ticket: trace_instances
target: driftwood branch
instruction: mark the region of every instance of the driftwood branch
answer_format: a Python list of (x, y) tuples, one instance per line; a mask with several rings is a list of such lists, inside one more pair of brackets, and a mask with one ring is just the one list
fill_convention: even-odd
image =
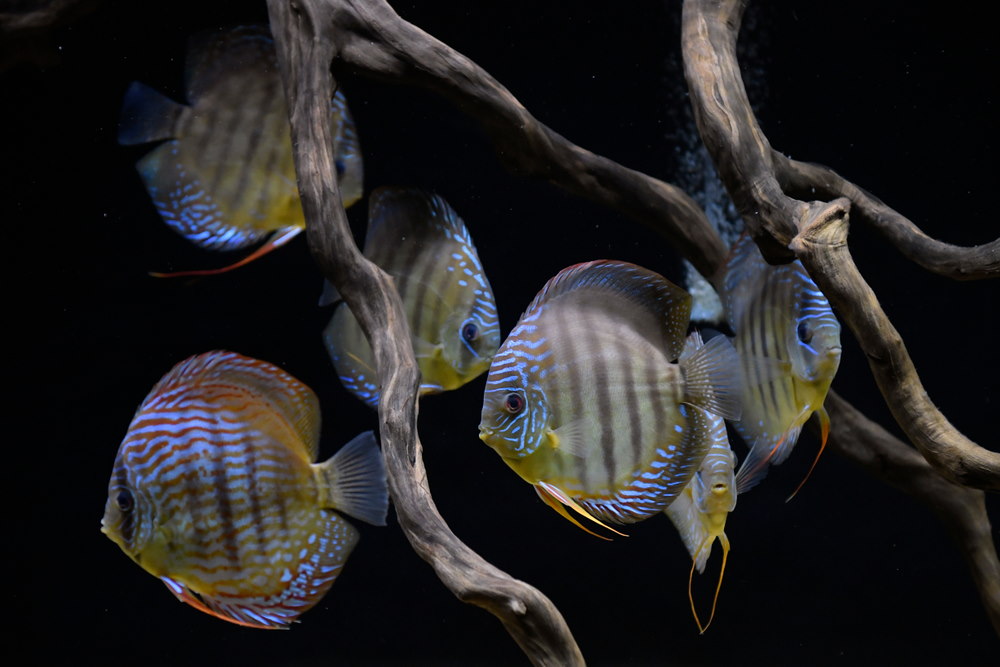
[(959, 485), (942, 478), (919, 453), (870, 420), (832, 390), (824, 403), (831, 420), (830, 447), (877, 477), (923, 502), (941, 519), (955, 541), (967, 563), (985, 609), (996, 631), (1000, 635), (1000, 567), (989, 518), (986, 511), (984, 492)]
[[(417, 373), (399, 300), (386, 275), (362, 257), (352, 239), (339, 199), (325, 122), (325, 102), (332, 92), (329, 65), (396, 82), (419, 85), (442, 93), (483, 124), (508, 166), (616, 208), (654, 228), (707, 277), (722, 267), (726, 247), (692, 200), (680, 190), (579, 148), (537, 121), (504, 87), (466, 58), (398, 17), (386, 3), (345, 0), (268, 0), (290, 110), (300, 188), (312, 251), (320, 266), (348, 302), (371, 340), (382, 386), (380, 426), (392, 493), (400, 523), (412, 546), (456, 596), (492, 611), (535, 664), (582, 664), (582, 657), (561, 615), (544, 595), (489, 565), (454, 536), (436, 510), (426, 482), (416, 424)], [(1000, 572), (981, 493), (963, 485), (997, 488), (996, 456), (963, 439), (925, 398), (902, 344), (859, 275), (847, 282), (840, 271), (825, 275), (850, 260), (843, 238), (825, 235), (846, 232), (848, 205), (875, 207), (841, 182), (831, 203), (796, 201), (794, 172), (777, 166), (787, 161), (770, 148), (749, 107), (736, 64), (734, 45), (743, 7), (741, 1), (685, 3), (684, 42), (686, 69), (700, 131), (740, 211), (770, 261), (786, 261), (800, 255), (860, 340), (868, 341), (866, 351), (899, 421), (917, 414), (922, 457), (835, 396), (830, 398), (834, 447), (883, 479), (926, 501), (946, 522), (966, 556), (991, 618), (998, 627)], [(986, 277), (995, 274), (995, 252), (986, 245), (970, 274)], [(941, 272), (961, 276), (964, 250), (957, 250)], [(919, 230), (893, 217), (886, 228), (905, 227), (904, 235), (919, 236)]]
[(842, 197), (851, 201), (853, 217), (877, 229), (909, 259), (929, 271), (955, 280), (971, 280), (1000, 277), (1000, 238), (988, 243), (968, 248), (953, 245), (930, 238), (908, 219), (875, 197), (828, 168), (819, 165), (795, 161), (773, 150), (771, 156), (777, 178), (785, 192), (793, 197), (815, 196), (826, 201)]
[(381, 390), (379, 413), (381, 441), (386, 462), (390, 491), (399, 522), (415, 551), (433, 566), (438, 576), (459, 599), (482, 606), (497, 616), (535, 665), (583, 665), (583, 658), (564, 620), (553, 604), (538, 590), (511, 577), (481, 558), (452, 533), (435, 507), (426, 480), (416, 426), (419, 378), (402, 304), (389, 276), (363, 257), (354, 242), (340, 199), (332, 153), (327, 107), (334, 91), (329, 67), (342, 42), (333, 17), (337, 12), (335, 3), (269, 0), (268, 7), (288, 100), (300, 194), (307, 223), (310, 251), (325, 275), (336, 286), (363, 327), (374, 352)]
[(757, 242), (770, 261), (788, 261), (789, 248), (803, 264), (848, 325), (865, 352), (879, 388), (897, 422), (928, 461), (945, 477), (960, 484), (993, 491), (1000, 491), (1000, 453), (984, 449), (957, 431), (927, 396), (901, 338), (879, 305), (876, 296), (853, 264), (846, 241), (848, 213), (852, 202), (844, 197), (828, 202), (805, 202), (786, 195), (775, 172), (775, 154), (755, 119), (745, 92), (735, 54), (736, 39), (745, 4), (742, 0), (689, 0), (684, 3), (682, 33), (685, 70), (699, 130), (723, 180)]

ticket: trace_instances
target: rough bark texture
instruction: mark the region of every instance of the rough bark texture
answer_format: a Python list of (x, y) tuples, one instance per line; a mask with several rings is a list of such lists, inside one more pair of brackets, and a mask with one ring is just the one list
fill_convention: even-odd
[[(328, 70), (332, 62), (365, 75), (426, 87), (446, 96), (483, 124), (507, 165), (623, 211), (657, 230), (704, 275), (713, 276), (722, 265), (726, 247), (690, 198), (677, 189), (575, 146), (534, 119), (504, 87), (466, 58), (397, 16), (386, 3), (345, 0), (268, 0), (289, 101), (301, 191), (313, 255), (352, 308), (372, 342), (383, 392), (379, 417), (392, 494), (400, 522), (415, 550), (460, 599), (480, 605), (496, 615), (535, 664), (580, 664), (584, 661), (561, 615), (544, 595), (489, 565), (454, 536), (437, 513), (426, 484), (416, 426), (418, 379), (399, 299), (386, 276), (361, 256), (352, 240), (339, 200), (323, 117), (332, 86)], [(920, 453), (892, 437), (835, 394), (829, 398), (834, 448), (879, 477), (928, 503), (946, 522), (967, 559), (990, 617), (1000, 633), (1000, 570), (980, 489), (1000, 490), (1000, 455), (983, 449), (957, 432), (927, 398), (902, 342), (852, 262), (846, 244), (847, 217), (851, 205), (909, 257), (930, 270), (960, 279), (997, 276), (997, 242), (966, 250), (931, 240), (904, 218), (826, 169), (788, 161), (770, 147), (750, 109), (735, 56), (735, 44), (744, 5), (741, 1), (686, 1), (683, 24), (685, 70), (700, 134), (747, 225), (769, 261), (802, 260), (863, 345), (875, 377), (893, 413)], [(807, 202), (792, 198), (814, 190), (833, 201)]]
[[(682, 35), (685, 69), (699, 131), (726, 186), (769, 261), (787, 261), (789, 249), (802, 262), (863, 347), (880, 390), (900, 426), (929, 462), (949, 479), (958, 483), (993, 491), (1000, 490), (1000, 454), (986, 450), (959, 433), (937, 409), (924, 390), (902, 340), (879, 305), (875, 295), (855, 267), (847, 245), (847, 220), (852, 201), (843, 196), (830, 202), (806, 202), (792, 198), (783, 191), (776, 167), (790, 162), (778, 159), (759, 127), (748, 102), (735, 55), (736, 39), (745, 3), (738, 0), (692, 0), (685, 3)], [(880, 227), (906, 240), (907, 251), (933, 265), (941, 265), (941, 245), (917, 234), (915, 226), (897, 219)], [(949, 266), (970, 264), (978, 274), (995, 275), (997, 241), (988, 246), (962, 251), (949, 245)], [(777, 245), (780, 251), (767, 253)]]
[(381, 389), (379, 412), (381, 442), (386, 462), (390, 492), (399, 521), (415, 551), (433, 567), (441, 580), (459, 599), (484, 607), (498, 617), (531, 660), (538, 665), (583, 665), (583, 658), (563, 618), (549, 599), (528, 584), (515, 579), (485, 561), (453, 534), (435, 508), (426, 479), (416, 427), (419, 378), (402, 304), (389, 276), (362, 256), (353, 239), (340, 199), (328, 121), (328, 102), (334, 91), (329, 65), (344, 43), (337, 19), (343, 17), (334, 3), (294, 3), (270, 0), (269, 12), (289, 104), (297, 174), (311, 252), (325, 275), (331, 280), (356, 316), (373, 347)]

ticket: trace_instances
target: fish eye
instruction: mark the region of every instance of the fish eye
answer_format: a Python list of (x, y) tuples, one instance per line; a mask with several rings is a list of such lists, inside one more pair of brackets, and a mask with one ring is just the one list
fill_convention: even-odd
[(798, 323), (797, 330), (797, 335), (800, 341), (807, 344), (811, 341), (813, 334), (811, 329), (806, 322), (803, 321)]
[(461, 335), (464, 340), (469, 343), (473, 342), (478, 338), (479, 330), (476, 324), (470, 321), (464, 324), (461, 330)]
[(129, 490), (125, 489), (120, 491), (116, 497), (116, 503), (120, 511), (124, 513), (130, 512), (134, 507), (134, 500), (133, 496)]
[(525, 401), (521, 395), (517, 393), (511, 393), (506, 396), (504, 403), (504, 408), (511, 414), (515, 415), (519, 413), (524, 409)]

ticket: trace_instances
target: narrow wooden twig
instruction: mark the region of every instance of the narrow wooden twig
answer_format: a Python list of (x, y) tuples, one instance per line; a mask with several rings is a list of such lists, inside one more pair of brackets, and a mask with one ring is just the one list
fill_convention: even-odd
[(786, 193), (794, 197), (814, 197), (825, 200), (844, 197), (852, 201), (852, 214), (854, 218), (870, 225), (881, 233), (909, 259), (929, 271), (955, 280), (974, 280), (1000, 277), (1000, 238), (988, 243), (972, 247), (961, 247), (933, 239), (920, 230), (915, 224), (880, 200), (827, 167), (793, 160), (773, 150), (771, 156), (777, 178)]
[[(830, 300), (865, 351), (880, 390), (897, 422), (923, 455), (942, 475), (957, 483), (993, 491), (1000, 491), (1000, 454), (982, 448), (956, 430), (927, 396), (902, 340), (878, 304), (877, 299), (852, 262), (846, 240), (849, 199), (841, 198), (829, 203), (800, 201), (785, 195), (775, 174), (773, 152), (749, 105), (735, 53), (736, 39), (745, 4), (744, 0), (686, 0), (683, 10), (682, 37), (686, 74), (699, 131), (728, 190), (737, 202), (748, 226), (766, 254), (767, 242), (791, 249)], [(774, 252), (768, 260), (781, 260), (781, 252)]]
[(336, 2), (301, 0), (268, 0), (268, 9), (289, 105), (296, 168), (311, 253), (327, 278), (337, 287), (362, 326), (374, 352), (381, 391), (379, 410), (380, 431), (391, 495), (399, 522), (415, 551), (434, 568), (439, 578), (460, 599), (480, 606), (495, 614), (535, 665), (583, 665), (583, 657), (564, 620), (552, 602), (532, 586), (515, 579), (485, 561), (452, 533), (435, 507), (426, 480), (416, 426), (419, 377), (402, 304), (389, 276), (363, 257), (354, 242), (341, 203), (330, 146), (329, 101), (333, 93), (330, 65), (341, 44), (341, 35), (335, 28)]
[(500, 159), (510, 168), (526, 175), (542, 178), (577, 195), (618, 209), (660, 234), (707, 278), (722, 262), (728, 250), (697, 203), (681, 189), (631, 169), (579, 147), (538, 121), (509, 91), (475, 63), (398, 16), (384, 0), (344, 0), (338, 3), (334, 18), (342, 46), (339, 55), (343, 65), (370, 76), (427, 88), (442, 94), (480, 122), (493, 141)]
[(985, 492), (955, 484), (942, 478), (919, 453), (869, 419), (832, 390), (824, 403), (831, 420), (830, 448), (864, 468), (874, 476), (918, 499), (938, 515), (957, 544), (968, 565), (985, 609), (996, 631), (1000, 635), (1000, 567), (990, 521), (986, 511)]

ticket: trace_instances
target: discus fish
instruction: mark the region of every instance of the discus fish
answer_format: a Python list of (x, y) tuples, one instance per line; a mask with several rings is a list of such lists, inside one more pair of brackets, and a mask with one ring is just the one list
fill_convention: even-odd
[(359, 435), (324, 463), (314, 465), (319, 446), (320, 416), (316, 394), (292, 376), (269, 363), (225, 351), (212, 351), (180, 362), (154, 386), (139, 408), (117, 453), (101, 530), (141, 567), (164, 582), (174, 596), (202, 611), (234, 623), (255, 628), (285, 628), (326, 594), (358, 540), (358, 532), (338, 511), (376, 525), (385, 525), (388, 499), (382, 458), (371, 431)]
[[(729, 513), (734, 510), (737, 500), (737, 489), (735, 477), (736, 459), (729, 444), (724, 419), (712, 414), (710, 447), (699, 469), (686, 487), (665, 512), (678, 531), (692, 559), (688, 589), (690, 606), (700, 633), (705, 633), (713, 619), (730, 548), (730, 544), (725, 532), (725, 526)], [(692, 588), (694, 570), (703, 573), (716, 539), (720, 542), (722, 550), (722, 562), (708, 622), (702, 627), (694, 602)]]
[[(417, 189), (379, 187), (370, 195), (369, 220), (364, 249), (365, 256), (393, 276), (405, 310), (414, 352), (421, 374), (420, 395), (455, 389), (485, 372), (500, 344), (500, 330), (493, 293), (465, 224), (443, 198)], [(371, 407), (377, 407), (379, 396), (373, 353), (358, 322), (346, 303), (341, 302), (323, 333), (324, 343), (344, 386)], [(327, 283), (322, 304), (340, 299), (331, 285)]]
[[(155, 274), (162, 277), (218, 274), (243, 265), (288, 242), (306, 227), (297, 188), (288, 116), (272, 38), (266, 26), (241, 26), (227, 31), (205, 33), (190, 40), (186, 65), (186, 95), (191, 106), (180, 105), (140, 82), (134, 82), (125, 94), (119, 131), (119, 144), (128, 145), (167, 140), (140, 160), (136, 167), (160, 215), (170, 228), (202, 248), (224, 251), (244, 248), (268, 238), (266, 242), (242, 260), (221, 269)], [(335, 160), (343, 205), (348, 208), (362, 196), (362, 163), (357, 134), (343, 94), (338, 90), (333, 97), (330, 116)]]
[(723, 300), (729, 325), (735, 334), (734, 344), (740, 355), (743, 374), (743, 417), (734, 426), (746, 442), (753, 445), (737, 474), (741, 492), (753, 487), (766, 475), (769, 464), (779, 465), (789, 456), (806, 421), (815, 411), (821, 423), (821, 446), (813, 467), (825, 447), (829, 430), (829, 418), (822, 405), (838, 367), (841, 354), (840, 327), (828, 301), (798, 261), (774, 266), (767, 264), (753, 240), (745, 232), (733, 246), (724, 279)]
[(722, 335), (701, 346), (699, 341), (684, 345), (692, 301), (688, 293), (652, 271), (624, 262), (601, 260), (567, 267), (547, 283), (527, 309), (494, 358), (487, 379), (479, 436), (520, 476), (532, 485), (544, 502), (580, 528), (586, 529), (565, 508), (616, 533), (604, 523), (631, 524), (660, 512), (683, 490), (701, 463), (711, 443), (712, 412), (725, 417), (739, 418), (738, 361), (731, 343)]

